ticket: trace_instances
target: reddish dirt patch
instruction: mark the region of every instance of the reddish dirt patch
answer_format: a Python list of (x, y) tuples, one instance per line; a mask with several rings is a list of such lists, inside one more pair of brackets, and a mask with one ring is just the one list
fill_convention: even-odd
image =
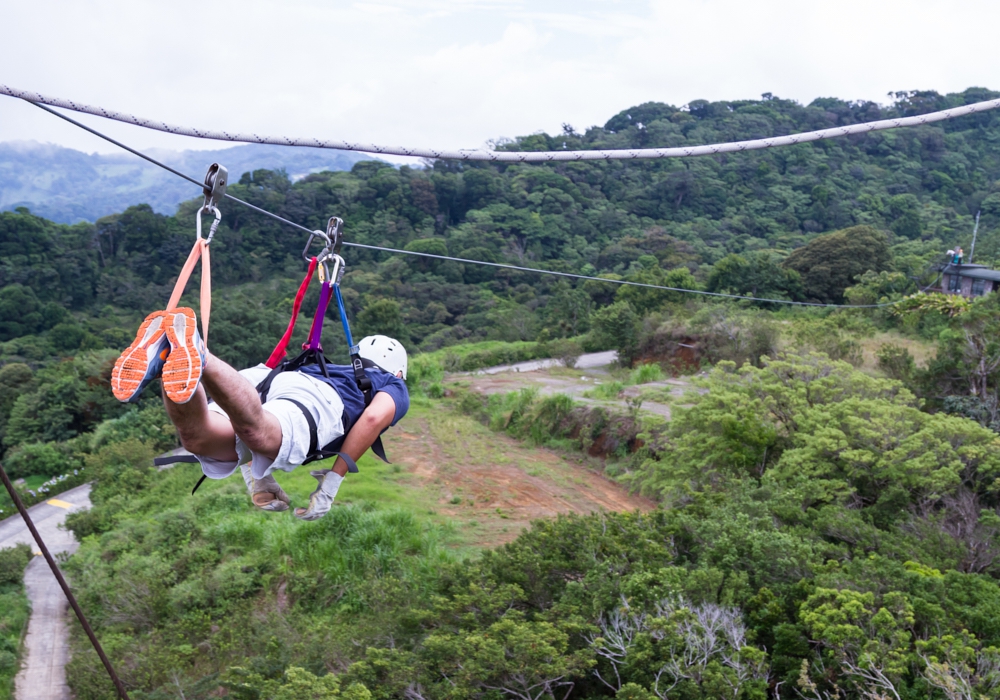
[(495, 433), (463, 416), (457, 415), (431, 421), (421, 418), (408, 422), (405, 430), (399, 430), (395, 436), (407, 445), (399, 461), (421, 488), (437, 492), (438, 511), (459, 525), (477, 523), (473, 538), (474, 544), (491, 546), (512, 540), (531, 520), (569, 513), (589, 513), (602, 510), (614, 511), (651, 510), (657, 506), (650, 500), (631, 494), (590, 467), (590, 460), (564, 455), (552, 450), (528, 446), (504, 435)]

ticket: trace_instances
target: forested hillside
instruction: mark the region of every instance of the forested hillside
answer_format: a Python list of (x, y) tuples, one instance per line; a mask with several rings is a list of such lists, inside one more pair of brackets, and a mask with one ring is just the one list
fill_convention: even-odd
[[(60, 223), (92, 222), (103, 216), (119, 212), (131, 205), (148, 203), (156, 212), (174, 214), (179, 204), (190, 197), (191, 186), (173, 175), (124, 151), (112, 154), (87, 153), (53, 145), (34, 142), (0, 142), (0, 210), (12, 210), (19, 206), (28, 206), (37, 214)], [(286, 171), (293, 180), (321, 170), (348, 170), (355, 162), (370, 158), (366, 155), (301, 148), (286, 148), (256, 144), (247, 144), (217, 150), (181, 151), (157, 150), (149, 154), (176, 169), (199, 176), (212, 161), (221, 161), (238, 174), (254, 167)]]
[[(194, 469), (155, 472), (148, 463), (175, 440), (153, 390), (137, 408), (117, 405), (106, 386), (110, 365), (146, 312), (162, 306), (194, 236), (194, 200), (170, 218), (141, 205), (90, 224), (58, 225), (23, 210), (0, 214), (0, 426), (5, 464), (18, 477), (54, 476), (74, 467), (94, 481), (93, 511), (69, 517), (84, 545), (68, 565), (85, 606), (136, 698), (237, 698), (559, 699), (956, 698), (996, 697), (1000, 689), (999, 566), (1000, 296), (969, 301), (913, 293), (935, 280), (934, 265), (948, 248), (970, 245), (974, 216), (982, 212), (975, 262), (1000, 259), (1000, 116), (990, 112), (945, 123), (759, 152), (697, 159), (528, 165), (429, 163), (423, 170), (362, 161), (347, 172), (321, 172), (294, 182), (273, 170), (234, 174), (230, 193), (313, 229), (343, 216), (347, 241), (671, 286), (777, 299), (897, 306), (866, 310), (792, 309), (770, 302), (730, 301), (348, 248), (344, 292), (356, 333), (381, 332), (401, 338), (414, 353), (408, 383), (423, 420), (452, 420), (564, 451), (588, 450), (606, 475), (660, 503), (653, 513), (587, 515), (538, 523), (503, 548), (469, 554), (461, 533), (435, 525), (436, 509), (463, 505), (444, 492), (434, 508), (389, 508), (374, 496), (337, 509), (317, 525), (252, 511), (237, 479), (187, 496)], [(588, 131), (522, 137), (500, 147), (524, 149), (672, 146), (755, 138), (930, 111), (998, 96), (973, 88), (961, 94), (899, 93), (891, 106), (823, 99), (806, 106), (767, 95), (761, 101), (639, 105)], [(212, 256), (215, 296), (209, 348), (237, 366), (260, 362), (283, 331), (303, 268), (301, 233), (226, 201)], [(629, 401), (623, 411), (529, 391), (483, 398), (443, 371), (612, 347), (623, 364), (659, 363), (593, 389), (595, 396)], [(623, 393), (646, 374), (708, 372), (668, 420), (641, 412), (642, 396)], [(80, 700), (110, 696), (96, 658), (79, 639), (70, 675)], [(324, 348), (345, 357), (336, 322), (327, 324)]]

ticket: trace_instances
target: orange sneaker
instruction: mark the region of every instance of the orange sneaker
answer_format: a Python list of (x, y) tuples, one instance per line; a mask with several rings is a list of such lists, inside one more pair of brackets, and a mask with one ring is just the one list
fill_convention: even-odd
[(135, 339), (128, 348), (124, 350), (116, 362), (112, 372), (111, 383), (114, 396), (121, 402), (135, 402), (146, 386), (159, 375), (170, 350), (170, 345), (164, 329), (164, 322), (167, 316), (166, 311), (156, 311), (147, 316), (139, 328)]
[(181, 307), (168, 312), (164, 325), (165, 334), (171, 348), (162, 369), (162, 382), (165, 394), (170, 401), (179, 404), (185, 404), (192, 398), (199, 384), (205, 364), (207, 351), (198, 331), (195, 313), (191, 308)]

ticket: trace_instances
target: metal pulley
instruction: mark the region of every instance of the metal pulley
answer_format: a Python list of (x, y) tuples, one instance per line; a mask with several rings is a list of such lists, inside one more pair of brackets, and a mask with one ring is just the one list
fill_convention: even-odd
[(205, 199), (203, 207), (212, 208), (217, 208), (219, 203), (224, 197), (226, 192), (228, 180), (228, 172), (225, 167), (217, 163), (213, 163), (209, 168), (205, 177), (203, 191)]
[(225, 196), (228, 180), (228, 172), (226, 168), (217, 163), (213, 163), (208, 169), (205, 178), (203, 187), (204, 203), (196, 214), (196, 233), (198, 238), (202, 238), (202, 228), (201, 217), (203, 213), (213, 213), (215, 218), (210, 226), (209, 235), (205, 240), (207, 244), (211, 242), (221, 222), (221, 213), (217, 205)]

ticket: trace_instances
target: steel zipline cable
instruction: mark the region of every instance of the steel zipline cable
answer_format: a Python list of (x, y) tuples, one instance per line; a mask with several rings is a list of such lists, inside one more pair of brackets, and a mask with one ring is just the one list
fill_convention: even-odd
[[(697, 290), (579, 274), (455, 257), (344, 241), (343, 246), (450, 261), (466, 264), (473, 264), (530, 273), (534, 273), (627, 286), (631, 286), (718, 298), (811, 307), (834, 308), (881, 308), (895, 305), (900, 302), (853, 305), (795, 301)], [(38, 107), (87, 131), (201, 188), (203, 183), (139, 151), (128, 146), (45, 105), (32, 103)], [(226, 193), (224, 198), (238, 203), (284, 224), (310, 234), (316, 233), (313, 230)]]
[(652, 159), (703, 156), (772, 148), (888, 129), (923, 125), (999, 108), (1000, 99), (988, 100), (921, 115), (888, 119), (836, 127), (790, 135), (725, 143), (665, 148), (540, 151), (493, 151), (477, 149), (444, 150), (424, 148), (397, 147), (323, 139), (236, 133), (173, 125), (157, 120), (139, 117), (98, 106), (87, 105), (63, 98), (48, 96), (0, 84), (0, 94), (22, 99), (32, 103), (53, 106), (168, 133), (213, 140), (354, 151), (377, 154), (471, 161), (517, 162), (543, 162), (626, 159)]

